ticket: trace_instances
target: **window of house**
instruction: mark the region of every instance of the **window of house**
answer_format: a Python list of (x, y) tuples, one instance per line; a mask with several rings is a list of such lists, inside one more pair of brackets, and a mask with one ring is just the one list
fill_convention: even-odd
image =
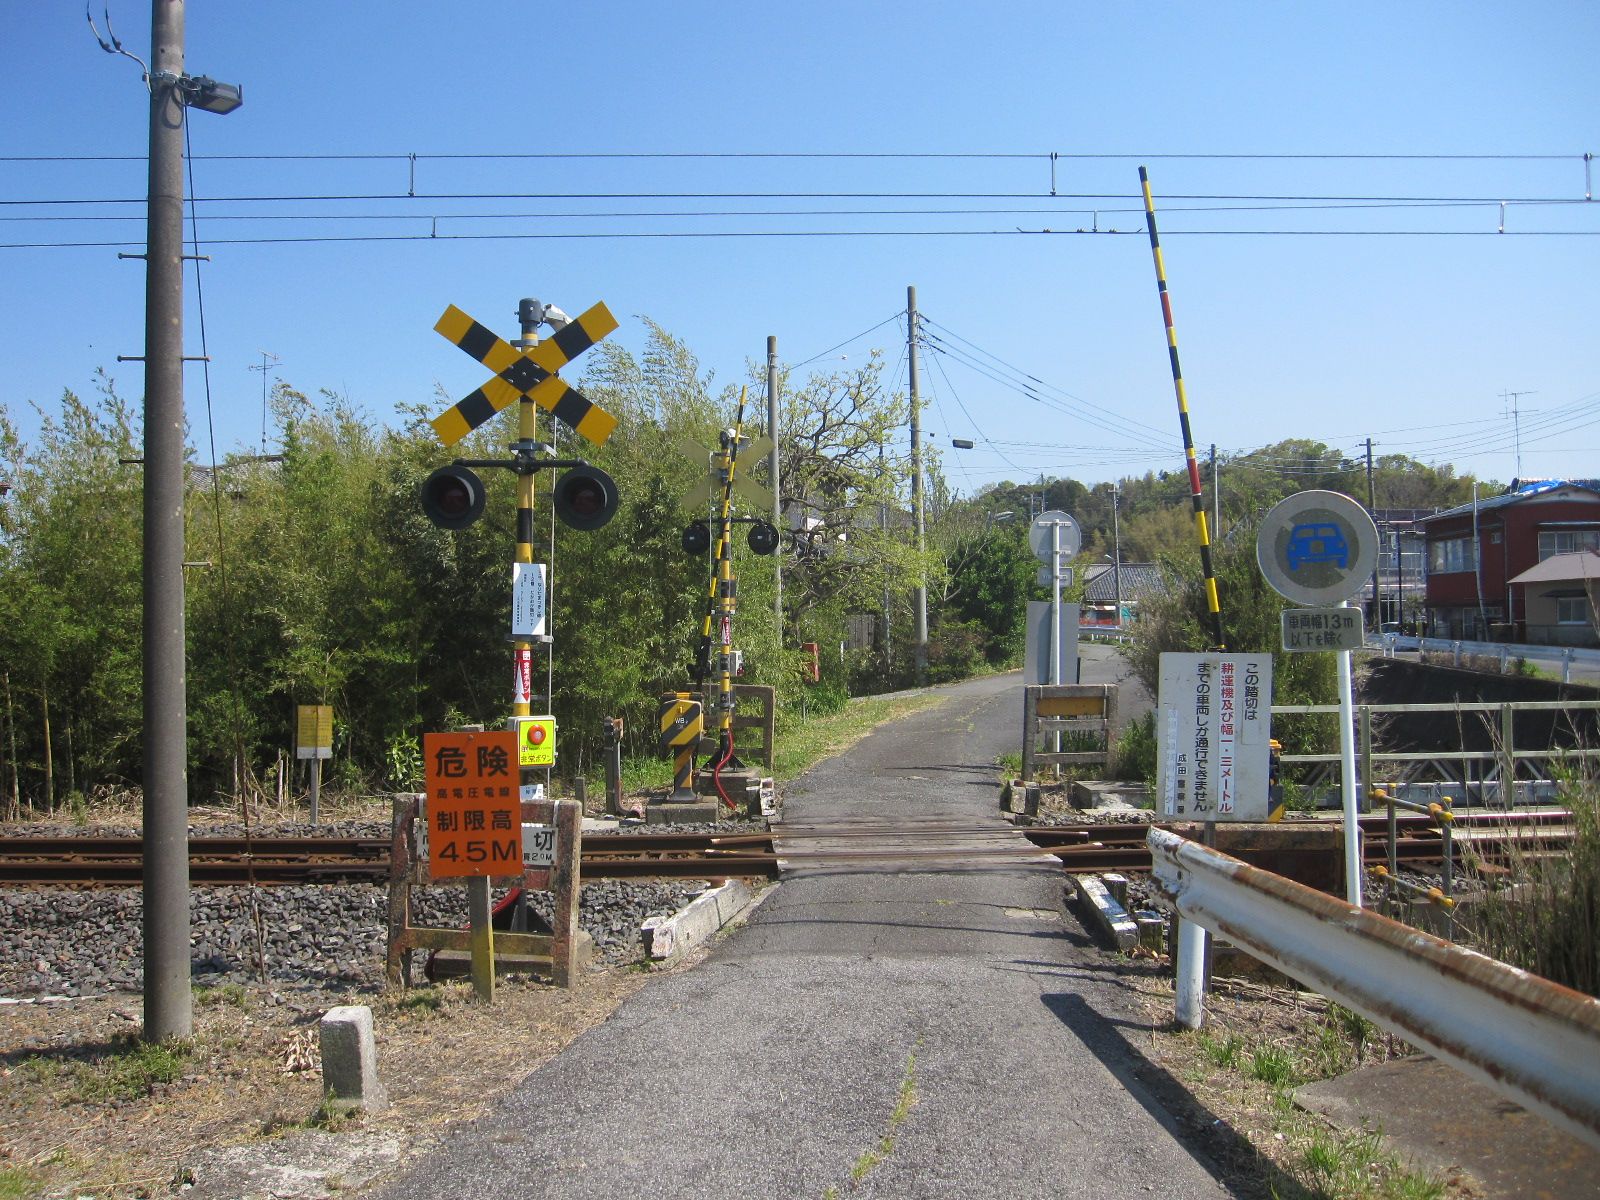
[(1539, 561), (1543, 561), (1553, 555), (1586, 551), (1600, 551), (1600, 530), (1540, 530), (1538, 537), (1539, 546), (1538, 553)]
[(1472, 538), (1460, 537), (1430, 542), (1428, 546), (1428, 569), (1430, 574), (1469, 571), (1476, 569)]
[(1590, 620), (1590, 608), (1587, 597), (1564, 597), (1556, 599), (1556, 615), (1557, 623), (1563, 625), (1587, 625)]

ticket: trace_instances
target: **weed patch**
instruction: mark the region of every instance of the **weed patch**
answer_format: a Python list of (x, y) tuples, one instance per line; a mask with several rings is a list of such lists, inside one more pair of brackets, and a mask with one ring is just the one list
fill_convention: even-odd
[(184, 1042), (150, 1043), (131, 1040), (96, 1063), (79, 1068), (72, 1097), (86, 1104), (133, 1100), (149, 1094), (154, 1087), (175, 1082), (183, 1076), (186, 1062), (193, 1050)]

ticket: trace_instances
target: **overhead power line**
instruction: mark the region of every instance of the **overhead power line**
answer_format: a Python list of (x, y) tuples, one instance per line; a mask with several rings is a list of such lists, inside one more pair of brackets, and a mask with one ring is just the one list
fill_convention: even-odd
[[(580, 161), (681, 160), (810, 160), (1041, 161), (1125, 161), (1142, 159), (1180, 161), (1474, 161), (1585, 161), (1593, 156), (1584, 152), (1554, 153), (1470, 153), (1466, 154), (1305, 152), (1301, 153), (1156, 152), (1057, 152), (1053, 151), (971, 152), (708, 151), (411, 153), (395, 151), (366, 153), (211, 154), (194, 156), (197, 162), (254, 161), (286, 162), (351, 161), (386, 161), (402, 163), (437, 161)], [(145, 162), (143, 155), (16, 155), (0, 157), (0, 162)]]

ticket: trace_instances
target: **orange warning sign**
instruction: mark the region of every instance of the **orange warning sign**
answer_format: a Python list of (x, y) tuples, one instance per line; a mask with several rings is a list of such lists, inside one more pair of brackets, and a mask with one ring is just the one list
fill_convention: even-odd
[(521, 872), (521, 831), (517, 737), (509, 731), (461, 733), (430, 733), (424, 735), (426, 812), (430, 876), (440, 877), (516, 875)]

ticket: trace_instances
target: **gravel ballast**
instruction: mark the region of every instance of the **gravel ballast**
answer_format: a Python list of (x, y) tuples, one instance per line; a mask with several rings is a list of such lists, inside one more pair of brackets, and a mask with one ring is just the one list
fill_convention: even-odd
[[(383, 985), (386, 936), (387, 886), (386, 885), (192, 886), (190, 893), (192, 972), (197, 986), (256, 981), (258, 957), (264, 965), (266, 981), (288, 988), (325, 990), (376, 989)], [(142, 891), (137, 888), (0, 888), (0, 997), (80, 996), (142, 989)], [(594, 940), (598, 964), (617, 965), (642, 958), (640, 927), (647, 918), (674, 914), (707, 886), (699, 881), (594, 880), (581, 886), (579, 924)], [(462, 887), (434, 886), (413, 889), (414, 925), (463, 928), (467, 921), (466, 894)], [(281, 825), (253, 831), (259, 836), (389, 837), (387, 824), (348, 822), (335, 825)], [(25, 825), (6, 829), (7, 836), (138, 836), (137, 829)], [(239, 826), (208, 826), (191, 830), (191, 837), (241, 836)], [(548, 893), (531, 893), (529, 907), (548, 919)], [(742, 824), (718, 826), (716, 832), (745, 832)]]

